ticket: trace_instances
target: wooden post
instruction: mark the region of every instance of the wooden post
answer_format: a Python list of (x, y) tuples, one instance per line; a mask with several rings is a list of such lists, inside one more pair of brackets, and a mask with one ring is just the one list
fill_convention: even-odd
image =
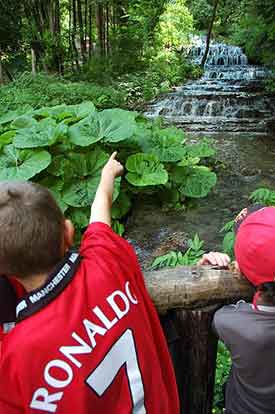
[(181, 343), (182, 363), (181, 367), (182, 373), (182, 385), (181, 389), (182, 413), (187, 414), (211, 414), (212, 410), (213, 394), (215, 379), (216, 360), (217, 350), (217, 337), (212, 333), (211, 325), (214, 313), (219, 307), (218, 305), (194, 311), (176, 311), (176, 323), (181, 339)]
[(161, 317), (162, 323), (168, 342), (177, 380), (181, 406), (181, 414), (211, 414), (213, 398), (217, 349), (217, 339), (211, 328), (212, 321), (214, 313), (222, 304), (235, 302), (240, 299), (251, 299), (253, 292), (253, 288), (244, 278), (238, 277), (231, 271), (217, 270), (208, 266), (204, 267), (182, 267), (154, 272), (146, 272), (145, 277), (147, 287), (160, 314), (168, 312), (165, 317)]

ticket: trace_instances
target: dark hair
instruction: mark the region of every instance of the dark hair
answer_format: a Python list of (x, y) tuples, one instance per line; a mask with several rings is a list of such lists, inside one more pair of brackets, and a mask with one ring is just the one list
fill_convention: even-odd
[(62, 256), (62, 248), (64, 225), (64, 217), (61, 211), (49, 190), (37, 184), (23, 181), (0, 182), (0, 274), (11, 275), (15, 275), (20, 278), (25, 278), (31, 275), (39, 274), (49, 272), (58, 262)]
[(270, 281), (272, 282), (267, 282), (263, 283), (258, 286), (257, 287), (257, 291), (258, 293), (259, 291), (262, 304), (271, 305), (275, 306), (275, 282), (274, 282)]

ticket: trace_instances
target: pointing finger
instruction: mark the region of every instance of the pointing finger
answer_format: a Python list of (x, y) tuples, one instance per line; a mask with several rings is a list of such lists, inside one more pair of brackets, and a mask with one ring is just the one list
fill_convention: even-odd
[(115, 159), (117, 155), (117, 151), (113, 152), (110, 158), (112, 160), (114, 160)]

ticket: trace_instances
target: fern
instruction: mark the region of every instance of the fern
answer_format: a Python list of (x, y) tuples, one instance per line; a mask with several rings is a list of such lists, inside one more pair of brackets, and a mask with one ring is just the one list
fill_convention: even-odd
[(164, 255), (156, 257), (149, 268), (152, 270), (160, 269), (166, 267), (175, 267), (179, 265), (191, 265), (196, 264), (205, 252), (202, 248), (205, 241), (200, 240), (198, 235), (196, 234), (193, 239), (188, 239), (188, 244), (189, 248), (184, 254), (179, 251), (171, 251)]
[(275, 204), (275, 191), (271, 190), (270, 190), (267, 188), (260, 188), (251, 193), (249, 199), (256, 203), (260, 203), (264, 204), (268, 206), (274, 206)]

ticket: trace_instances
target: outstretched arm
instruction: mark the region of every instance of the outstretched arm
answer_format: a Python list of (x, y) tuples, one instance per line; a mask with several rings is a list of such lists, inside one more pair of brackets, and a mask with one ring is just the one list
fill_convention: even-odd
[(123, 166), (116, 160), (117, 152), (114, 152), (111, 156), (108, 161), (103, 168), (101, 175), (101, 179), (99, 185), (97, 189), (95, 198), (92, 204), (91, 209), (90, 223), (97, 222), (101, 222), (111, 226), (111, 217), (112, 197), (113, 195), (115, 178), (122, 175), (123, 171)]

